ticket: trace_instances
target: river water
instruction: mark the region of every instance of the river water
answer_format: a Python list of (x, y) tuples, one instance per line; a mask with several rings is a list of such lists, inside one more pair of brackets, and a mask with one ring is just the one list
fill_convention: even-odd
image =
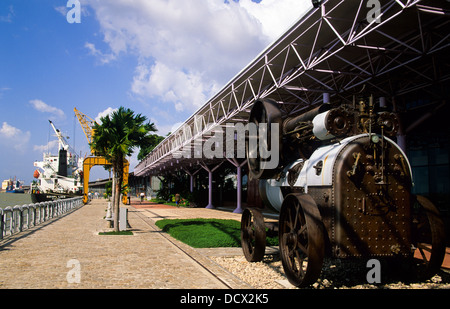
[(21, 205), (28, 204), (32, 203), (31, 199), (31, 195), (26, 193), (21, 194), (19, 193), (10, 193), (0, 192), (0, 208), (4, 208), (8, 206), (14, 207), (16, 205)]

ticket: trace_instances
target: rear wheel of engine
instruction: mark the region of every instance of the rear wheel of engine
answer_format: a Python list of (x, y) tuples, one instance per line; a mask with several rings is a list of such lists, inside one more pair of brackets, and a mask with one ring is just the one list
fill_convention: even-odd
[(416, 250), (414, 256), (415, 260), (419, 262), (417, 271), (419, 279), (428, 279), (438, 272), (442, 264), (445, 254), (446, 245), (445, 244), (445, 227), (438, 210), (431, 201), (422, 196), (416, 196), (419, 207), (413, 221), (413, 233)]
[(265, 253), (266, 239), (266, 230), (264, 221), (264, 217), (258, 209), (254, 209), (246, 208), (243, 212), (241, 220), (241, 243), (244, 254), (248, 262), (257, 262), (262, 261)]
[(292, 193), (286, 196), (281, 208), (279, 223), (279, 245), (282, 262), (285, 273), (290, 283), (298, 287), (305, 287), (314, 283), (318, 278), (322, 268), (325, 251), (325, 243), (323, 223), (317, 206), (313, 199), (308, 195)]

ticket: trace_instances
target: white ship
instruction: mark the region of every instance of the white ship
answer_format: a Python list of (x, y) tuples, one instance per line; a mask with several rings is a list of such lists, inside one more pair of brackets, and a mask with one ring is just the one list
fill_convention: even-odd
[(78, 157), (71, 149), (62, 133), (55, 126), (49, 119), (50, 124), (55, 132), (59, 142), (58, 155), (53, 155), (49, 153), (43, 153), (43, 161), (35, 161), (34, 166), (38, 168), (34, 173), (33, 177), (38, 179), (34, 181), (31, 190), (31, 195), (33, 203), (75, 196), (82, 195), (82, 181), (83, 159)]

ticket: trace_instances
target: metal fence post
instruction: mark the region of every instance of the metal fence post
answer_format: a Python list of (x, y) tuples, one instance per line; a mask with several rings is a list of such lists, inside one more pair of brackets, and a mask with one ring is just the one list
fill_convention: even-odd
[(82, 197), (77, 198), (73, 198), (62, 200), (50, 201), (32, 204), (19, 205), (13, 206), (15, 207), (8, 206), (3, 209), (0, 209), (0, 240), (19, 232), (21, 232), (26, 229), (30, 229), (32, 226), (36, 226), (52, 218), (58, 217), (83, 204), (82, 201)]
[(0, 240), (3, 239), (4, 223), (3, 209), (0, 208)]
[(33, 226), (36, 226), (36, 205), (34, 204), (32, 204), (33, 208)]

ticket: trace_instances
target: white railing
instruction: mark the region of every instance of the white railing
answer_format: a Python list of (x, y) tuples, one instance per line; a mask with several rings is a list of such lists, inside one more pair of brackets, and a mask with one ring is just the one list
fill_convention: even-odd
[(32, 204), (27, 204), (21, 206), (17, 205), (13, 207), (9, 206), (3, 209), (0, 209), (0, 240), (4, 238), (18, 233), (31, 228), (51, 219), (62, 215), (82, 205), (83, 205), (82, 197), (75, 197), (77, 198), (63, 199)]

